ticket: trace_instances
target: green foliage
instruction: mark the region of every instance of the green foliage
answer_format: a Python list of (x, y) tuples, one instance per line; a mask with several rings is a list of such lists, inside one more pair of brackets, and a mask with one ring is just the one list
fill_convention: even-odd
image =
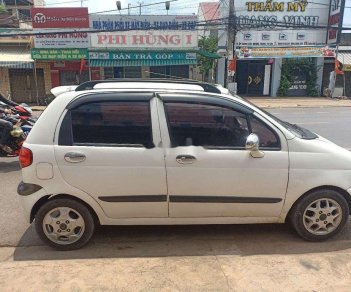
[(278, 91), (278, 96), (284, 96), (286, 95), (288, 90), (291, 86), (292, 84), (289, 80), (287, 76), (288, 75), (282, 74), (281, 76), (280, 85)]
[(317, 88), (317, 77), (318, 79), (317, 73), (320, 68), (316, 68), (313, 58), (298, 58), (296, 59), (284, 59), (281, 71), (281, 76), (280, 85), (278, 91), (278, 96), (286, 96), (287, 93), (292, 84), (292, 79), (294, 75), (300, 72), (306, 72), (306, 76), (307, 96), (319, 96)]
[[(200, 49), (211, 53), (215, 53), (217, 51), (218, 47), (218, 38), (213, 36), (205, 37), (204, 35), (199, 41), (198, 45)], [(204, 73), (206, 76), (211, 68), (212, 70), (214, 60), (210, 58), (204, 56), (198, 55), (197, 59), (201, 73)]]
[(0, 2), (0, 13), (7, 12), (7, 10), (5, 4), (1, 4)]

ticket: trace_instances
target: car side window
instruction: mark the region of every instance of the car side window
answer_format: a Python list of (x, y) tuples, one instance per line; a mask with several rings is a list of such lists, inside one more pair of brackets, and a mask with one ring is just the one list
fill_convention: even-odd
[(73, 145), (111, 146), (125, 146), (144, 147), (149, 148), (153, 147), (152, 138), (152, 129), (149, 102), (134, 101), (126, 102), (112, 101), (114, 102), (94, 102), (84, 104), (70, 111), (72, 139)]
[(260, 148), (265, 149), (263, 148), (277, 150), (281, 147), (279, 138), (276, 133), (261, 121), (255, 117), (251, 116), (250, 120), (251, 132), (257, 134), (260, 140)]
[(244, 148), (247, 136), (249, 135), (249, 129), (246, 115), (230, 108), (211, 104), (189, 103), (166, 102), (165, 107), (168, 123), (172, 147), (183, 146), (202, 146), (206, 148)]

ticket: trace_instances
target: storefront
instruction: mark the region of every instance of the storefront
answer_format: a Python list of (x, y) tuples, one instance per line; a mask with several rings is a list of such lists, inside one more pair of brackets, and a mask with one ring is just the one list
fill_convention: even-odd
[[(102, 30), (105, 29), (119, 29), (122, 31), (92, 33), (90, 41), (91, 46), (89, 50), (89, 63), (91, 67), (98, 67), (102, 68), (102, 78), (169, 78), (173, 77), (188, 78), (193, 78), (193, 70), (197, 63), (196, 58), (196, 52), (198, 48), (198, 41), (196, 27), (196, 16), (192, 15), (169, 15), (155, 16), (153, 15), (133, 16), (133, 19), (124, 15), (90, 15), (90, 28)], [(140, 30), (135, 30), (125, 31), (126, 28), (136, 29)], [(150, 28), (150, 30), (143, 30), (141, 29)]]
[[(90, 37), (86, 31), (89, 27), (89, 17), (87, 8), (56, 8), (36, 7), (31, 9), (33, 31), (38, 33), (33, 40), (34, 47), (31, 51), (32, 57), (35, 61), (35, 64), (42, 64), (47, 67), (50, 72), (49, 79), (52, 87), (63, 85), (69, 85), (78, 84), (93, 78), (100, 79), (100, 71), (97, 72), (94, 68), (89, 68), (87, 64), (87, 59), (88, 55), (87, 50), (90, 45)], [(79, 15), (79, 17), (66, 17), (72, 15)], [(52, 32), (56, 33), (42, 34), (44, 32)], [(67, 33), (67, 31), (74, 31), (74, 32)]]
[(6, 96), (17, 102), (23, 102), (30, 103), (37, 102), (38, 98), (45, 95), (46, 88), (45, 87), (45, 80), (44, 75), (46, 70), (41, 66), (35, 66), (34, 61), (31, 57), (30, 50), (26, 44), (21, 46), (7, 45), (8, 46), (3, 45), (1, 48), (0, 61), (0, 92)]
[(89, 68), (87, 61), (88, 57), (88, 53), (87, 49), (32, 49), (32, 57), (36, 62), (47, 63), (49, 66), (50, 70), (52, 87), (64, 85), (72, 85), (79, 84), (83, 82), (91, 79), (96, 80), (101, 78), (99, 68)]
[[(343, 74), (335, 75), (335, 85), (333, 85), (334, 89), (333, 96), (344, 96), (351, 97), (351, 46), (339, 46), (339, 50), (338, 52), (337, 59), (339, 63), (339, 69), (341, 69)], [(323, 79), (323, 89), (329, 88), (331, 79), (331, 74), (335, 69), (335, 58), (326, 58), (324, 62)]]
[(236, 80), (237, 84), (237, 93), (245, 95), (270, 95), (272, 65), (273, 61), (269, 59), (256, 59), (251, 60), (237, 60), (237, 72), (238, 72)]
[(165, 78), (176, 77), (189, 78), (189, 66), (196, 65), (196, 52), (157, 51), (91, 51), (89, 54), (89, 65), (92, 67), (102, 67), (104, 74), (103, 78)]
[[(315, 95), (319, 90), (321, 81), (322, 73), (321, 67), (323, 64), (324, 57), (329, 57), (334, 56), (334, 52), (324, 47), (312, 46), (305, 46), (303, 47), (291, 47), (275, 48), (265, 47), (255, 48), (241, 47), (237, 52), (237, 90), (238, 94), (262, 96), (269, 96), (275, 91), (277, 95), (292, 96), (306, 96), (312, 94), (311, 86), (316, 87)], [(316, 75), (315, 85), (313, 86), (311, 77), (312, 72)], [(289, 82), (289, 88), (284, 88), (281, 80)], [(306, 70), (311, 72), (311, 74), (307, 74)]]
[[(290, 59), (296, 59), (296, 63), (306, 63), (314, 67), (313, 71), (317, 73), (315, 87), (317, 91), (321, 93), (324, 53), (327, 33), (327, 29), (321, 26), (328, 22), (329, 4), (325, 6), (310, 2), (296, 2), (287, 0), (278, 2), (255, 2), (239, 0), (235, 3), (236, 13), (235, 17), (237, 30), (234, 54), (237, 58), (235, 76), (238, 94), (261, 96), (276, 96), (283, 92), (288, 96), (302, 96), (313, 92), (308, 89), (311, 85), (307, 79), (307, 75), (302, 72), (291, 72), (288, 79), (283, 79), (287, 82), (283, 85), (290, 84), (291, 88), (280, 90), (280, 86), (283, 68), (289, 63), (294, 63)], [(218, 61), (217, 74), (217, 82), (226, 86), (227, 74), (233, 74), (234, 70), (227, 70), (228, 57), (225, 53), (227, 48), (227, 32), (219, 30), (218, 52), (225, 56)], [(228, 8), (222, 0), (219, 7), (222, 18), (228, 15)]]

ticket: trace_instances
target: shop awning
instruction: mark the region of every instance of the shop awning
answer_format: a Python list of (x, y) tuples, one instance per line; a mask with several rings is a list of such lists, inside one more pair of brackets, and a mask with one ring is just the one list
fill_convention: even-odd
[(18, 46), (11, 46), (7, 47), (3, 46), (1, 47), (0, 58), (0, 67), (12, 68), (29, 69), (33, 68), (33, 65), (34, 61), (31, 57), (31, 56), (29, 48)]
[(89, 66), (92, 67), (125, 67), (146, 66), (162, 66), (183, 65), (195, 65), (197, 64), (196, 59), (190, 59), (186, 60), (182, 59), (168, 60), (142, 60), (144, 59), (138, 60), (106, 60), (92, 59), (94, 60), (89, 60)]
[(351, 51), (349, 52), (338, 52), (338, 57), (337, 57), (339, 62), (340, 62), (347, 65), (351, 65)]
[(343, 71), (351, 71), (351, 51), (349, 52), (338, 52), (338, 56), (337, 57), (338, 61), (342, 63), (343, 67)]
[(212, 53), (204, 50), (199, 50), (197, 53), (205, 57), (212, 59), (217, 59), (222, 58), (222, 56), (216, 53)]

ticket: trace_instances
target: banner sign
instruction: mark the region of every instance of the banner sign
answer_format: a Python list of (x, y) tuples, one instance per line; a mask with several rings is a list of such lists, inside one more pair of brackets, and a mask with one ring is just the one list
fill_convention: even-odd
[[(306, 1), (296, 1), (292, 0), (274, 1), (269, 0), (265, 1), (259, 1), (235, 0), (236, 16), (236, 26), (241, 31), (237, 35), (237, 45), (242, 46), (302, 46), (325, 45), (325, 40), (327, 28), (317, 28), (326, 24), (328, 17), (329, 5), (328, 0), (321, 0), (317, 3)], [(319, 2), (326, 3), (322, 6)]]
[(345, 0), (331, 0), (330, 3), (330, 12), (328, 22), (328, 26), (327, 43), (330, 44), (337, 44), (340, 37), (343, 20), (344, 8), (345, 4)]
[(89, 21), (88, 8), (31, 8), (31, 14), (32, 24), (33, 28), (89, 28)]
[(328, 48), (324, 47), (293, 47), (287, 48), (289, 47), (279, 48), (269, 47), (265, 48), (261, 47), (262, 48), (253, 48), (241, 47), (237, 52), (238, 58), (242, 59), (259, 58), (287, 58), (310, 57), (335, 57), (334, 51)]
[(87, 49), (32, 49), (31, 52), (32, 58), (35, 60), (54, 60), (52, 61), (61, 60), (76, 60), (87, 59), (88, 55)]
[[(78, 31), (73, 33), (65, 33), (45, 35), (36, 35), (34, 39), (34, 47), (37, 48), (90, 48), (90, 36), (85, 32), (80, 32)], [(54, 31), (59, 31), (58, 29)]]
[(183, 60), (196, 59), (196, 53), (178, 52), (102, 52), (89, 52), (89, 59), (110, 60)]
[(98, 30), (114, 30), (145, 29), (168, 30), (196, 30), (197, 15), (132, 15), (90, 15), (90, 28)]
[(307, 72), (303, 71), (300, 71), (292, 73), (292, 79), (290, 88), (288, 90), (286, 95), (289, 96), (306, 96), (307, 94)]
[(98, 48), (146, 48), (179, 49), (188, 48), (196, 48), (198, 44), (197, 35), (197, 31), (128, 31), (124, 32), (111, 32), (91, 33), (91, 46)]

